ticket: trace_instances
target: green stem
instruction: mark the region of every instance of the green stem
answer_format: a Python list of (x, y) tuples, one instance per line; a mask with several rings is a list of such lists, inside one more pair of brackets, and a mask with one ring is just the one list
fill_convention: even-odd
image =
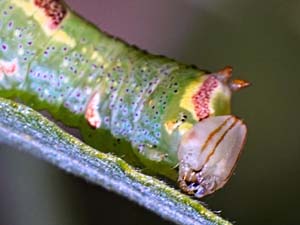
[(86, 145), (77, 139), (63, 131), (54, 124), (35, 111), (23, 105), (4, 99), (0, 98), (0, 143), (9, 145), (20, 150), (28, 152), (45, 160), (67, 171), (122, 195), (144, 207), (156, 213), (162, 217), (177, 224), (195, 225), (222, 224), (231, 224), (204, 207), (197, 201), (193, 200), (189, 197), (170, 187), (163, 182), (149, 176), (140, 173), (121, 159), (109, 154), (102, 153)]

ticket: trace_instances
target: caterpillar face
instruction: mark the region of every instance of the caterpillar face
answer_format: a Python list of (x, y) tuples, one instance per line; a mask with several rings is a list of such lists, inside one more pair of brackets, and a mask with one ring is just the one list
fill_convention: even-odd
[(198, 90), (192, 96), (193, 112), (199, 122), (193, 125), (181, 138), (178, 150), (179, 170), (179, 184), (182, 190), (187, 193), (199, 198), (211, 193), (220, 188), (227, 182), (231, 175), (244, 144), (247, 130), (243, 122), (237, 118), (231, 115), (225, 115), (230, 113), (230, 97), (232, 92), (249, 85), (249, 83), (241, 80), (234, 80), (228, 83), (232, 70), (229, 66), (217, 73), (207, 75)]
[(211, 193), (220, 188), (227, 182), (231, 175), (244, 144), (247, 130), (242, 121), (235, 117), (230, 115), (225, 116), (219, 116), (207, 118), (193, 126), (182, 138), (178, 152), (179, 166), (179, 177), (178, 179), (180, 187), (184, 192), (195, 195), (195, 197), (199, 198)]

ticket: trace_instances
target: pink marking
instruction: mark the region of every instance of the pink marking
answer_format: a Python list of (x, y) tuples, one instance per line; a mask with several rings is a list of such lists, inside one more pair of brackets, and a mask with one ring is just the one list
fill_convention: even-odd
[(4, 75), (11, 76), (15, 74), (18, 70), (18, 66), (17, 61), (15, 58), (13, 61), (1, 61), (0, 59), (0, 77), (2, 77)]
[(101, 125), (101, 119), (98, 111), (98, 107), (100, 100), (100, 95), (97, 91), (96, 93), (92, 95), (91, 99), (90, 99), (86, 108), (85, 115), (85, 117), (91, 127), (95, 128), (99, 128)]
[(56, 30), (58, 28), (58, 24), (56, 22), (50, 21), (48, 23), (48, 27), (52, 30)]
[(200, 88), (198, 92), (192, 97), (192, 99), (195, 109), (196, 114), (199, 120), (201, 120), (209, 116), (210, 112), (209, 105), (209, 101), (211, 97), (211, 95), (214, 89), (217, 88), (218, 84), (218, 80), (213, 76), (209, 76), (203, 83)]
[(34, 0), (34, 4), (41, 9), (44, 10), (45, 15), (49, 18), (48, 27), (53, 30), (57, 29), (60, 24), (61, 24), (67, 13), (67, 10), (63, 3), (59, 0)]

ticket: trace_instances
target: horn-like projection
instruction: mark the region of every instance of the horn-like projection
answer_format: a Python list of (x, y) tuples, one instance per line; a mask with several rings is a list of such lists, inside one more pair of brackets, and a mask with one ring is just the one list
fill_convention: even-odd
[(213, 192), (223, 186), (230, 176), (243, 146), (246, 134), (246, 128), (242, 121), (231, 115), (231, 93), (250, 85), (248, 81), (232, 79), (232, 68), (228, 66), (216, 72), (210, 73), (199, 68), (181, 63), (163, 56), (152, 55), (102, 31), (79, 16), (60, 0), (0, 0), (0, 96), (17, 99), (37, 110), (46, 110), (56, 119), (67, 125), (79, 128), (84, 141), (95, 148), (113, 152), (136, 166), (145, 167), (147, 172), (162, 175), (176, 181), (178, 177), (178, 164), (179, 166), (179, 183), (183, 191), (200, 197)]

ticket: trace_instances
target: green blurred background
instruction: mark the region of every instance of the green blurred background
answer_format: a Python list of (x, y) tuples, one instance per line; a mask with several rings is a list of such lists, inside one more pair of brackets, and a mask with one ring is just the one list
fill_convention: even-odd
[[(106, 31), (155, 54), (161, 54), (213, 71), (217, 70), (227, 65), (232, 65), (234, 69), (234, 76), (249, 80), (253, 83), (252, 87), (235, 94), (233, 100), (233, 114), (243, 117), (249, 128), (248, 141), (233, 177), (223, 189), (202, 200), (210, 208), (220, 212), (223, 217), (240, 224), (266, 224), (270, 225), (291, 224), (299, 224), (298, 216), (300, 196), (300, 124), (297, 118), (299, 114), (300, 80), (300, 0), (289, 1), (275, 0), (265, 1), (251, 0), (123, 0), (67, 0), (70, 6)], [(28, 224), (58, 225), (129, 224), (171, 224), (121, 197), (97, 187), (30, 156), (1, 146), (0, 157), (0, 224), (19, 225)]]

